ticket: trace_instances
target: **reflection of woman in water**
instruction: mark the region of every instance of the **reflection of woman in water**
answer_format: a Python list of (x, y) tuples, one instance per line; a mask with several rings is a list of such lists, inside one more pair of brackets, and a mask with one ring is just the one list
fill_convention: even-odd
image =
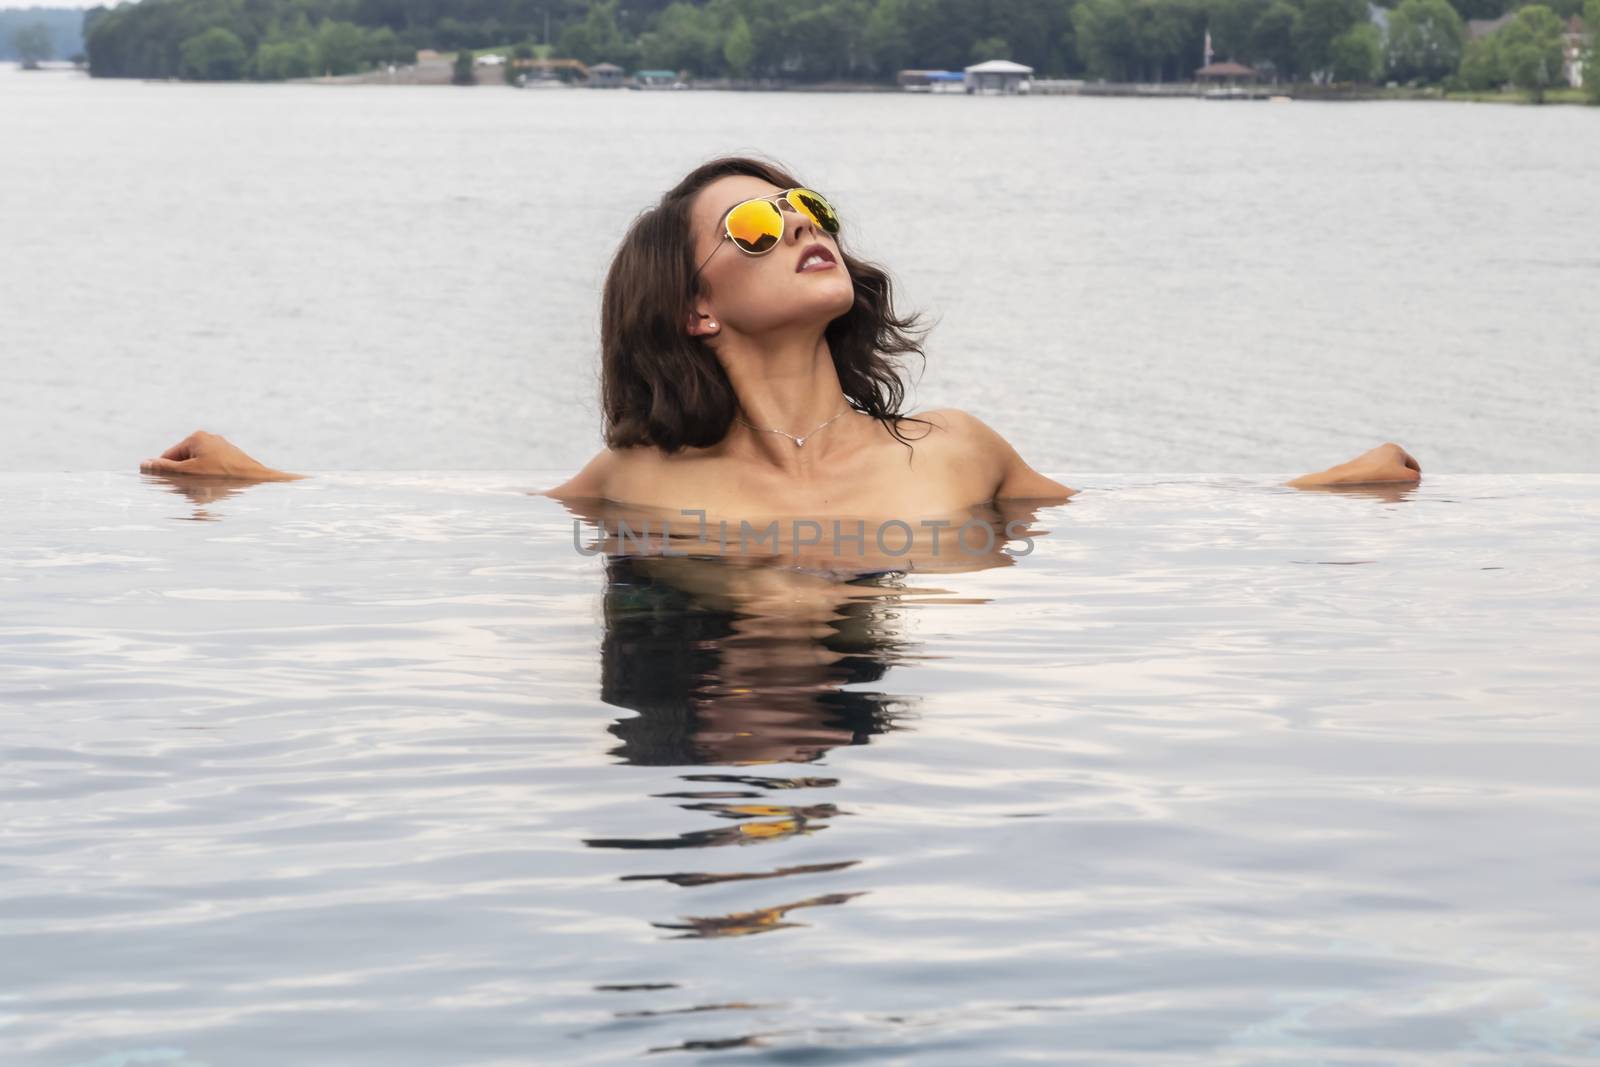
[[(773, 164), (729, 157), (697, 167), (634, 222), (613, 259), (602, 299), (602, 396), (607, 447), (572, 478), (547, 492), (564, 500), (601, 499), (669, 509), (702, 509), (712, 516), (934, 516), (1001, 499), (1065, 500), (1075, 491), (1033, 470), (1001, 436), (979, 419), (956, 408), (906, 415), (899, 357), (920, 353), (913, 321), (894, 312), (888, 274), (844, 251), (842, 219), (827, 200)], [(261, 465), (222, 438), (199, 430), (141, 467), (151, 473), (273, 480), (299, 477)], [(1386, 443), (1348, 462), (1288, 483), (1302, 488), (1419, 480), (1419, 466), (1402, 448)]]
[[(891, 664), (906, 654), (905, 644), (884, 621), (874, 598), (840, 599), (829, 616), (756, 614), (740, 603), (735, 588), (715, 597), (693, 593), (662, 568), (728, 569), (714, 560), (661, 560), (619, 556), (607, 558), (603, 614), (601, 697), (606, 703), (638, 712), (637, 717), (619, 720), (610, 729), (623, 743), (612, 752), (629, 763), (647, 765), (813, 761), (833, 746), (865, 743), (869, 736), (891, 729), (905, 702), (862, 687), (880, 681)], [(863, 593), (883, 592), (865, 585)]]

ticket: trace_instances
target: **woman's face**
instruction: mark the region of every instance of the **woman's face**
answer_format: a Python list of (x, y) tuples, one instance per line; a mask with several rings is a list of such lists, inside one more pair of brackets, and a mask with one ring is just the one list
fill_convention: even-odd
[[(738, 175), (721, 178), (699, 191), (691, 207), (690, 222), (696, 264), (705, 264), (700, 274), (701, 294), (692, 306), (690, 333), (706, 337), (729, 331), (752, 337), (796, 327), (814, 326), (819, 330), (851, 309), (854, 301), (853, 285), (836, 241), (806, 215), (789, 209), (789, 204), (777, 199), (785, 229), (781, 241), (764, 255), (752, 256), (741, 252), (726, 236), (722, 222), (728, 209), (745, 200), (780, 193), (782, 188), (755, 177)], [(814, 261), (820, 251), (822, 263)]]

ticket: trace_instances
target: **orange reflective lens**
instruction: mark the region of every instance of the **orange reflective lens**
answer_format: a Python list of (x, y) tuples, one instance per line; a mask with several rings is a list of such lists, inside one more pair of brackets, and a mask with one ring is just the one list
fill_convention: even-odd
[[(742, 252), (753, 255), (759, 255), (771, 250), (783, 236), (784, 228), (781, 208), (770, 198), (744, 201), (734, 207), (727, 215), (725, 225), (728, 236)], [(785, 191), (781, 196), (790, 208), (809, 219), (830, 235), (838, 233), (839, 225), (835, 211), (826, 199), (811, 189), (798, 188)]]
[(784, 227), (779, 208), (769, 200), (749, 200), (736, 205), (728, 214), (726, 220), (726, 233), (742, 251), (752, 254), (761, 254), (771, 249), (781, 237)]

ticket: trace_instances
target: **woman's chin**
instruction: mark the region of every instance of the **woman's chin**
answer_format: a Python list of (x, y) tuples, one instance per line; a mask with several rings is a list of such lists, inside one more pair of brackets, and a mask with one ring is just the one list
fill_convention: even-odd
[(854, 304), (854, 291), (848, 287), (841, 291), (819, 286), (813, 290), (802, 295), (790, 303), (780, 321), (772, 324), (777, 327), (807, 323), (827, 324), (850, 311)]
[(808, 302), (829, 313), (831, 319), (847, 312), (854, 306), (855, 292), (848, 275), (840, 270), (826, 272), (810, 280), (813, 286), (808, 294)]

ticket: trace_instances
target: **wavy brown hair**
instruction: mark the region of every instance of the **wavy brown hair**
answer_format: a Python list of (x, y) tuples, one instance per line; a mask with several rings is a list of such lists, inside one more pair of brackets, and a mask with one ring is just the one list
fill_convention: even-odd
[[(606, 443), (611, 449), (647, 445), (672, 453), (686, 447), (709, 447), (724, 438), (739, 404), (729, 379), (708, 343), (687, 333), (684, 325), (697, 290), (690, 213), (694, 197), (709, 184), (728, 175), (754, 176), (783, 189), (804, 185), (777, 165), (748, 157), (723, 157), (698, 166), (634, 221), (614, 256), (605, 281), (602, 302), (602, 401)], [(911, 447), (898, 422), (926, 422), (901, 413), (905, 390), (900, 361), (911, 354), (926, 360), (920, 343), (923, 332), (918, 315), (899, 316), (893, 308), (890, 277), (884, 269), (851, 256), (839, 241), (843, 263), (852, 278), (855, 296), (851, 309), (828, 324), (825, 334), (842, 389), (852, 407), (883, 422), (894, 438)]]

